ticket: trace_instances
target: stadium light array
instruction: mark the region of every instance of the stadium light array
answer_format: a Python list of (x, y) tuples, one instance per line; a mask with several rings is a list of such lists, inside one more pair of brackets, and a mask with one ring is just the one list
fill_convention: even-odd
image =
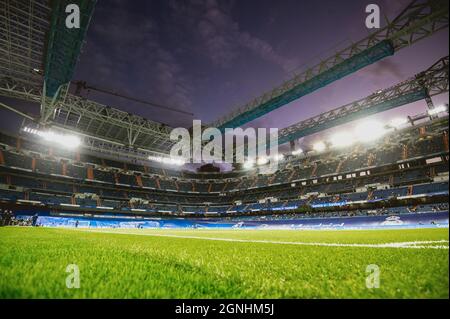
[(70, 135), (57, 133), (53, 131), (43, 131), (27, 127), (22, 130), (31, 134), (36, 135), (49, 142), (55, 143), (66, 148), (73, 149), (78, 147), (82, 143), (79, 137), (74, 135)]
[(438, 106), (432, 109), (428, 110), (428, 114), (431, 115), (436, 115), (443, 112), (447, 111), (447, 107), (443, 105), (439, 106)]
[(326, 148), (326, 146), (324, 142), (321, 141), (316, 143), (313, 146), (313, 150), (318, 151), (316, 152), (321, 152), (325, 150)]
[(185, 164), (185, 162), (183, 159), (179, 158), (166, 157), (158, 156), (149, 156), (148, 159), (150, 160), (164, 164), (179, 166), (181, 166)]

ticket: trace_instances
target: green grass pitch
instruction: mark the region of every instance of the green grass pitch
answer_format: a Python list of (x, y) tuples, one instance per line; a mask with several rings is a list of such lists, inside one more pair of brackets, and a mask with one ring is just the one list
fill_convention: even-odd
[[(449, 272), (448, 229), (386, 230), (355, 231), (189, 230), (134, 230), (130, 229), (97, 231), (42, 228), (2, 227), (0, 231), (0, 298), (449, 298)], [(80, 288), (66, 288), (66, 266), (75, 263), (80, 270)], [(366, 287), (366, 268), (370, 263), (379, 266), (380, 287), (371, 289)], [(412, 244), (413, 248), (389, 247), (379, 247), (384, 243), (419, 242), (427, 242)]]

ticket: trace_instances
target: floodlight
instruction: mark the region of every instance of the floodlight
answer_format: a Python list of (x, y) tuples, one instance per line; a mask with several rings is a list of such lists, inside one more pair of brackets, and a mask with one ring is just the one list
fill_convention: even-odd
[(268, 163), (269, 161), (267, 157), (259, 157), (257, 161), (258, 166), (259, 165), (263, 165)]
[(244, 162), (243, 167), (245, 169), (250, 169), (254, 167), (254, 161), (252, 160), (246, 160), (248, 161)]
[(326, 148), (326, 146), (324, 142), (320, 141), (321, 142), (318, 142), (313, 145), (313, 149), (318, 152), (321, 152), (325, 150)]
[(447, 111), (447, 107), (443, 105), (439, 106), (438, 106), (432, 109), (429, 109), (428, 112), (429, 115), (436, 115), (443, 112)]
[(383, 124), (377, 121), (366, 121), (359, 123), (355, 128), (355, 135), (358, 140), (362, 142), (369, 142), (377, 139), (383, 136), (386, 132), (384, 128)]
[(181, 158), (169, 157), (153, 156), (149, 156), (148, 159), (153, 161), (165, 164), (172, 165), (181, 166), (185, 164), (185, 161)]
[(402, 126), (406, 124), (407, 122), (408, 124), (408, 120), (405, 118), (394, 118), (394, 119), (390, 121), (390, 126), (397, 128)]
[(284, 159), (284, 155), (282, 154), (278, 154), (272, 158), (276, 161), (283, 161)]
[(337, 148), (346, 147), (351, 145), (355, 143), (355, 139), (353, 135), (347, 132), (339, 132), (341, 133), (337, 133), (330, 138), (330, 143), (331, 141), (332, 146)]
[(78, 147), (81, 143), (81, 141), (79, 137), (75, 135), (70, 135), (60, 134), (53, 131), (47, 130), (49, 131), (41, 131), (27, 127), (26, 126), (23, 130), (28, 133), (36, 135), (49, 142), (53, 143), (58, 144), (63, 147), (72, 149)]

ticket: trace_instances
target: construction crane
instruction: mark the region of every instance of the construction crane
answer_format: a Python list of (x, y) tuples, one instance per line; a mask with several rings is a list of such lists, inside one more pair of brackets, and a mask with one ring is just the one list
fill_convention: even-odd
[(76, 87), (75, 94), (80, 95), (82, 90), (92, 90), (121, 98), (136, 102), (158, 108), (184, 114), (189, 116), (193, 116), (193, 113), (188, 112), (180, 109), (165, 105), (159, 104), (155, 102), (140, 99), (117, 92), (103, 88), (95, 87), (91, 85), (88, 85), (86, 81), (74, 81), (72, 82)]

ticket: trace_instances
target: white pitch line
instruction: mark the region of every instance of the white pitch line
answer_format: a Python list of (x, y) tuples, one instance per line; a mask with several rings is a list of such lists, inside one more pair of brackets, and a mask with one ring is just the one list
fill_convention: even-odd
[(433, 246), (428, 244), (445, 243), (449, 243), (449, 240), (423, 241), (401, 242), (393, 243), (371, 244), (358, 244), (311, 242), (297, 242), (281, 241), (259, 240), (253, 240), (230, 238), (207, 237), (167, 234), (153, 234), (145, 233), (123, 232), (77, 229), (77, 230), (81, 231), (99, 233), (133, 235), (157, 237), (164, 237), (184, 239), (194, 239), (216, 241), (218, 241), (252, 243), (278, 244), (287, 245), (317, 246), (332, 247), (354, 247), (377, 248), (393, 248), (416, 249), (449, 249), (449, 246), (439, 245)]

